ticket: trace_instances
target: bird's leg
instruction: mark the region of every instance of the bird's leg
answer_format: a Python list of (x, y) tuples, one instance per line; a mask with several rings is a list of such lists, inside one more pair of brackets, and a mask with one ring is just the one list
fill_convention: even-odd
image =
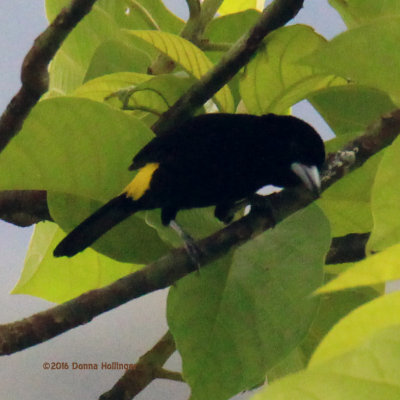
[(192, 237), (182, 229), (182, 228), (174, 219), (169, 222), (169, 226), (176, 232), (178, 233), (178, 234), (184, 242), (184, 245), (187, 252), (189, 256), (198, 269), (200, 268), (200, 259), (201, 251), (197, 245)]

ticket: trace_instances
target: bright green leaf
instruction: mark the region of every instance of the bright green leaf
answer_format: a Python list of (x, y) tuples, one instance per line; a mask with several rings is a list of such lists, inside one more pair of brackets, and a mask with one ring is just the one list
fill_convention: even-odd
[(321, 296), (321, 301), (318, 313), (314, 320), (306, 337), (298, 347), (284, 360), (267, 373), (268, 383), (276, 379), (306, 368), (313, 353), (323, 338), (339, 320), (346, 316), (350, 312), (365, 303), (379, 296), (379, 293), (373, 289), (368, 287), (366, 288), (358, 288), (354, 290), (331, 293), (325, 294)]
[(101, 103), (79, 98), (55, 98), (40, 102), (32, 111), (20, 132), (0, 155), (0, 171), (1, 177), (0, 186), (1, 190), (14, 189), (40, 189), (82, 196), (101, 201), (105, 201), (119, 193), (132, 178), (133, 174), (127, 170), (133, 157), (153, 136), (151, 130), (135, 118)]
[(224, 0), (224, 1), (218, 11), (219, 14), (221, 15), (237, 13), (244, 11), (250, 8), (253, 8), (262, 11), (264, 7), (265, 0)]
[(249, 112), (261, 115), (269, 112), (280, 113), (285, 113), (289, 107), (308, 96), (313, 91), (336, 84), (343, 84), (344, 80), (338, 80), (328, 74), (322, 73), (316, 69), (299, 64), (299, 60), (313, 52), (325, 43), (325, 39), (316, 33), (311, 27), (303, 25), (295, 25), (281, 28), (271, 33), (265, 40), (264, 45), (246, 67), (240, 83), (240, 93)]
[(170, 292), (168, 300), (168, 322), (183, 360), (183, 372), (195, 399), (225, 399), (264, 380), (267, 370), (284, 358), (305, 336), (318, 308), (318, 302), (310, 294), (322, 280), (322, 268), (324, 257), (330, 242), (329, 227), (323, 215), (317, 207), (313, 206), (297, 213), (290, 218), (236, 250), (232, 260), (228, 257), (207, 268), (180, 281)]
[(391, 16), (400, 14), (400, 3), (396, 0), (383, 0), (379, 1), (373, 0), (329, 0), (329, 3), (339, 12), (343, 19), (350, 28), (367, 23), (381, 17), (387, 16)]
[(285, 378), (272, 384), (251, 398), (255, 400), (382, 400), (396, 400), (400, 398), (400, 326), (396, 325), (379, 331), (372, 337), (361, 343), (353, 350), (334, 359)]
[(400, 17), (388, 17), (377, 20), (373, 23), (344, 32), (331, 41), (320, 47), (312, 54), (303, 60), (308, 66), (323, 70), (328, 74), (335, 74), (358, 83), (379, 89), (390, 94), (397, 99), (400, 94), (400, 76), (393, 72), (400, 69), (400, 54), (399, 50), (400, 34)]
[(91, 80), (80, 86), (74, 91), (73, 96), (86, 98), (97, 101), (103, 102), (106, 97), (115, 92), (123, 88), (140, 84), (153, 78), (151, 75), (129, 72), (123, 72), (121, 73), (116, 73), (107, 75)]
[(399, 218), (400, 206), (400, 192), (398, 187), (400, 180), (400, 160), (399, 156), (400, 148), (400, 138), (397, 138), (385, 151), (382, 160), (379, 165), (372, 190), (371, 201), (372, 213), (374, 221), (374, 226), (367, 245), (367, 252), (375, 252), (383, 250), (387, 247), (400, 242), (400, 222)]
[(128, 43), (116, 40), (109, 40), (101, 43), (96, 49), (87, 67), (87, 69), (82, 82), (85, 82), (106, 75), (121, 72), (134, 72), (144, 74), (147, 72), (148, 68), (156, 54), (154, 50), (143, 45), (143, 43), (137, 43), (133, 40)]
[[(1, 189), (42, 189), (53, 193), (49, 195), (49, 204), (52, 214), (64, 229), (69, 230), (96, 208), (121, 192), (134, 175), (127, 170), (133, 156), (154, 136), (148, 127), (137, 119), (101, 103), (79, 98), (56, 98), (40, 102), (33, 110), (25, 122), (22, 130), (0, 155)], [(98, 243), (96, 248), (120, 260), (142, 262), (151, 260), (165, 252), (167, 248), (158, 238), (155, 231), (134, 216), (123, 224), (132, 224), (132, 228), (126, 230), (133, 236), (126, 235), (119, 227), (110, 231), (108, 239)], [(142, 251), (137, 251), (137, 246), (141, 247)], [(73, 195), (66, 198), (65, 194)]]
[[(316, 110), (318, 111), (337, 136), (346, 136), (346, 141), (350, 141), (353, 138), (362, 134), (371, 123), (377, 119), (383, 114), (394, 110), (396, 106), (387, 94), (376, 89), (358, 85), (350, 84), (351, 85), (340, 86), (323, 89), (312, 94), (308, 99)], [(327, 151), (332, 151), (335, 149), (331, 148)]]
[[(157, 49), (169, 57), (197, 79), (201, 78), (213, 65), (204, 53), (198, 48), (190, 42), (178, 36), (166, 32), (156, 31), (128, 31), (129, 34), (136, 36), (151, 44)], [(214, 98), (223, 112), (233, 112), (234, 108), (234, 102), (229, 87), (226, 85), (216, 93)]]
[(330, 359), (340, 356), (356, 348), (365, 340), (376, 334), (380, 330), (395, 325), (400, 324), (400, 292), (396, 292), (383, 296), (361, 306), (349, 314), (336, 325), (333, 328), (325, 337), (316, 350), (313, 355), (310, 362), (310, 366), (312, 366), (323, 363)]
[(27, 294), (42, 298), (52, 302), (61, 303), (77, 296), (87, 291), (104, 286), (138, 269), (141, 266), (117, 262), (99, 254), (90, 249), (72, 258), (54, 258), (52, 252), (57, 243), (65, 236), (55, 223), (46, 222), (37, 224), (26, 256), (24, 268), (18, 282), (12, 291), (13, 294)]
[[(50, 68), (50, 90), (54, 93), (70, 93), (83, 83), (90, 63), (98, 47), (105, 41), (115, 41), (126, 43), (127, 37), (121, 32), (121, 28), (138, 29), (155, 29), (146, 14), (136, 9), (129, 8), (126, 0), (99, 0), (94, 5), (91, 11), (74, 29), (68, 36), (52, 61)], [(162, 29), (169, 32), (179, 33), (183, 26), (183, 22), (163, 6), (162, 0), (135, 0), (141, 4)], [(46, 0), (46, 11), (50, 21), (60, 12), (62, 8), (70, 4), (70, 0)], [(100, 62), (105, 62), (99, 59)]]
[(397, 244), (367, 258), (357, 263), (336, 278), (317, 290), (316, 293), (323, 293), (351, 288), (359, 286), (367, 286), (394, 280), (400, 279), (400, 245)]
[(342, 236), (351, 233), (362, 233), (371, 231), (373, 224), (371, 209), (371, 195), (372, 189), (375, 179), (377, 169), (382, 158), (382, 154), (378, 153), (367, 161), (362, 168), (351, 173), (341, 179), (323, 193), (317, 203), (322, 209), (328, 218), (331, 224), (332, 236)]

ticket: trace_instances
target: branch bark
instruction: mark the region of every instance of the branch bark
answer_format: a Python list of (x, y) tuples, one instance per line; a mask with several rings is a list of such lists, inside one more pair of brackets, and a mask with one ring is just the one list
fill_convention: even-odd
[(47, 203), (47, 195), (46, 191), (38, 190), (11, 190), (9, 191), (0, 191), (0, 219), (19, 226), (24, 227), (34, 224), (41, 221), (47, 220), (51, 221), (52, 219), (50, 215)]
[(43, 93), (47, 92), (49, 79), (48, 72), (48, 65), (65, 39), (72, 30), (91, 9), (96, 0), (72, 0), (69, 6), (63, 9), (45, 31), (36, 38), (32, 47), (24, 59), (21, 72), (21, 76), (22, 86), (19, 91), (10, 102), (0, 119), (0, 152), (4, 149), (12, 138), (18, 133), (22, 126), (24, 120)]
[[(131, 399), (134, 397), (144, 389), (155, 379), (163, 377), (164, 371), (162, 367), (167, 360), (173, 354), (176, 349), (174, 340), (169, 330), (157, 343), (154, 347), (141, 357), (135, 365), (134, 369), (127, 370), (124, 375), (120, 378), (111, 390), (103, 394), (99, 398), (99, 400), (122, 400)], [(170, 377), (178, 378), (180, 374), (172, 371)]]
[[(184, 248), (171, 250), (163, 257), (140, 270), (100, 289), (93, 290), (67, 302), (19, 321), (0, 326), (0, 354), (4, 355), (16, 352), (47, 340), (80, 325), (87, 323), (95, 317), (133, 299), (154, 291), (167, 287), (196, 269)], [(314, 201), (312, 195), (302, 187), (298, 187), (268, 196), (266, 209), (259, 208), (223, 229), (196, 243), (201, 252), (200, 266), (203, 267), (232, 249), (237, 247), (271, 227)], [(322, 177), (322, 192), (349, 172), (359, 167), (372, 156), (390, 144), (400, 133), (400, 108), (382, 118), (369, 128), (365, 134), (347, 144), (342, 151), (329, 155), (327, 164)], [(274, 210), (274, 222), (270, 217), (270, 204)]]
[(279, 27), (283, 26), (296, 15), (303, 5), (304, 0), (276, 0), (265, 9), (258, 21), (251, 30), (239, 39), (221, 59), (219, 63), (190, 88), (170, 109), (166, 111), (156, 123), (152, 127), (154, 132), (158, 135), (163, 135), (166, 131), (179, 122), (181, 123), (192, 115), (196, 109), (202, 105), (209, 99), (233, 77), (243, 66), (247, 64), (251, 57), (258, 49), (266, 35)]

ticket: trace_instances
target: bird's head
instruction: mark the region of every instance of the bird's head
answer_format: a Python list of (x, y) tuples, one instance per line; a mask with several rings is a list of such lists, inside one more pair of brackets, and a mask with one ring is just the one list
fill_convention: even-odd
[(318, 133), (307, 123), (293, 116), (278, 116), (270, 114), (263, 117), (266, 118), (277, 119), (279, 130), (277, 134), (279, 142), (283, 146), (281, 154), (285, 154), (280, 158), (286, 172), (284, 186), (293, 186), (302, 182), (307, 189), (318, 195), (320, 190), (321, 184), (319, 172), (325, 160), (325, 151), (323, 141)]

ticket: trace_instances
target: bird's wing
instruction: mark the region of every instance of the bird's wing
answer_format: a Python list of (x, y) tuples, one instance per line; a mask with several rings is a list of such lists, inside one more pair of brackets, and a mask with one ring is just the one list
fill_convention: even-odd
[(175, 142), (174, 138), (164, 136), (155, 138), (139, 151), (135, 156), (129, 169), (130, 170), (135, 170), (143, 167), (149, 163), (158, 163), (162, 162), (167, 159), (170, 154)]

